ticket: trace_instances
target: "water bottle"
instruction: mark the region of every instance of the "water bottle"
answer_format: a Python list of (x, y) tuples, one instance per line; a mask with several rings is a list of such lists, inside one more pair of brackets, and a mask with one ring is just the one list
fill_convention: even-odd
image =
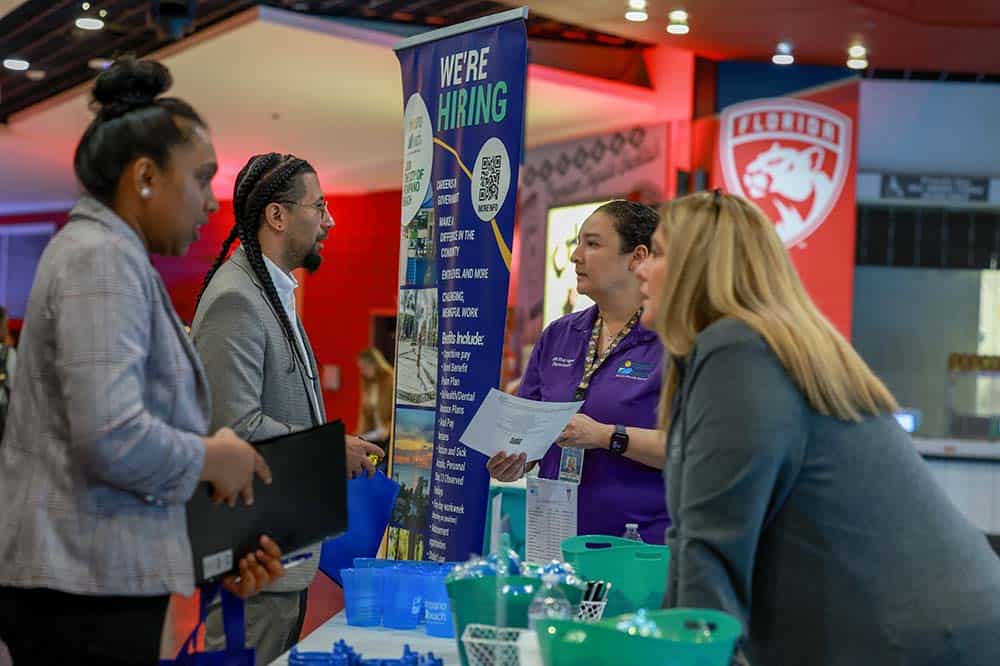
[(534, 631), (537, 620), (556, 619), (563, 619), (567, 620), (572, 618), (572, 606), (558, 585), (558, 576), (553, 573), (548, 573), (543, 578), (543, 586), (535, 595), (529, 607), (529, 627)]
[(645, 543), (642, 539), (638, 529), (638, 524), (634, 523), (626, 523), (626, 530), (623, 536), (624, 539), (641, 543)]

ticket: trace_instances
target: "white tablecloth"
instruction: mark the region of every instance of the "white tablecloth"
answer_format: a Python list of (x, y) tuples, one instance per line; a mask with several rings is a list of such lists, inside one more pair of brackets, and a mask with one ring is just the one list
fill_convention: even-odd
[[(422, 625), (415, 630), (409, 631), (395, 630), (381, 627), (365, 628), (346, 625), (346, 616), (342, 611), (314, 631), (301, 642), (298, 647), (300, 651), (329, 651), (335, 642), (343, 639), (366, 659), (376, 658), (383, 659), (400, 659), (404, 645), (408, 644), (412, 650), (424, 654), (432, 651), (435, 657), (443, 658), (446, 666), (459, 665), (457, 642), (453, 639), (444, 639), (427, 636)], [(288, 662), (287, 653), (274, 661), (271, 666), (286, 666)]]

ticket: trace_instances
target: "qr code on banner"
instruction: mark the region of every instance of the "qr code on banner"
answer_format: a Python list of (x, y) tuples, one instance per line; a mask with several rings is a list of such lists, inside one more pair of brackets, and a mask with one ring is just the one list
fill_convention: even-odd
[(494, 156), (483, 156), (481, 164), (481, 170), (479, 196), (479, 201), (493, 201), (499, 198), (499, 187), (502, 165), (502, 156), (496, 155)]

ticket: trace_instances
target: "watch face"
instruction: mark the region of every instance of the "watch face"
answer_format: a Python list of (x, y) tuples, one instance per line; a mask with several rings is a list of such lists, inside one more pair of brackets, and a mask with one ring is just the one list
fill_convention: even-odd
[(619, 454), (624, 453), (627, 448), (628, 442), (628, 436), (624, 434), (616, 433), (611, 438), (610, 448), (611, 452)]

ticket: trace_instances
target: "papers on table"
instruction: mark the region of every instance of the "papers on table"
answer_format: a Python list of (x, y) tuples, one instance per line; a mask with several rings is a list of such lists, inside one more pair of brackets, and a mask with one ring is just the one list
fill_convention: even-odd
[(541, 563), (563, 559), (561, 545), (565, 539), (577, 536), (577, 498), (579, 485), (572, 482), (528, 477), (527, 481), (526, 502), (526, 560)]
[(506, 394), (492, 388), (460, 439), (461, 443), (490, 457), (500, 452), (511, 454), (526, 453), (528, 461), (541, 459), (571, 419), (580, 409), (582, 402), (559, 403), (534, 401)]

